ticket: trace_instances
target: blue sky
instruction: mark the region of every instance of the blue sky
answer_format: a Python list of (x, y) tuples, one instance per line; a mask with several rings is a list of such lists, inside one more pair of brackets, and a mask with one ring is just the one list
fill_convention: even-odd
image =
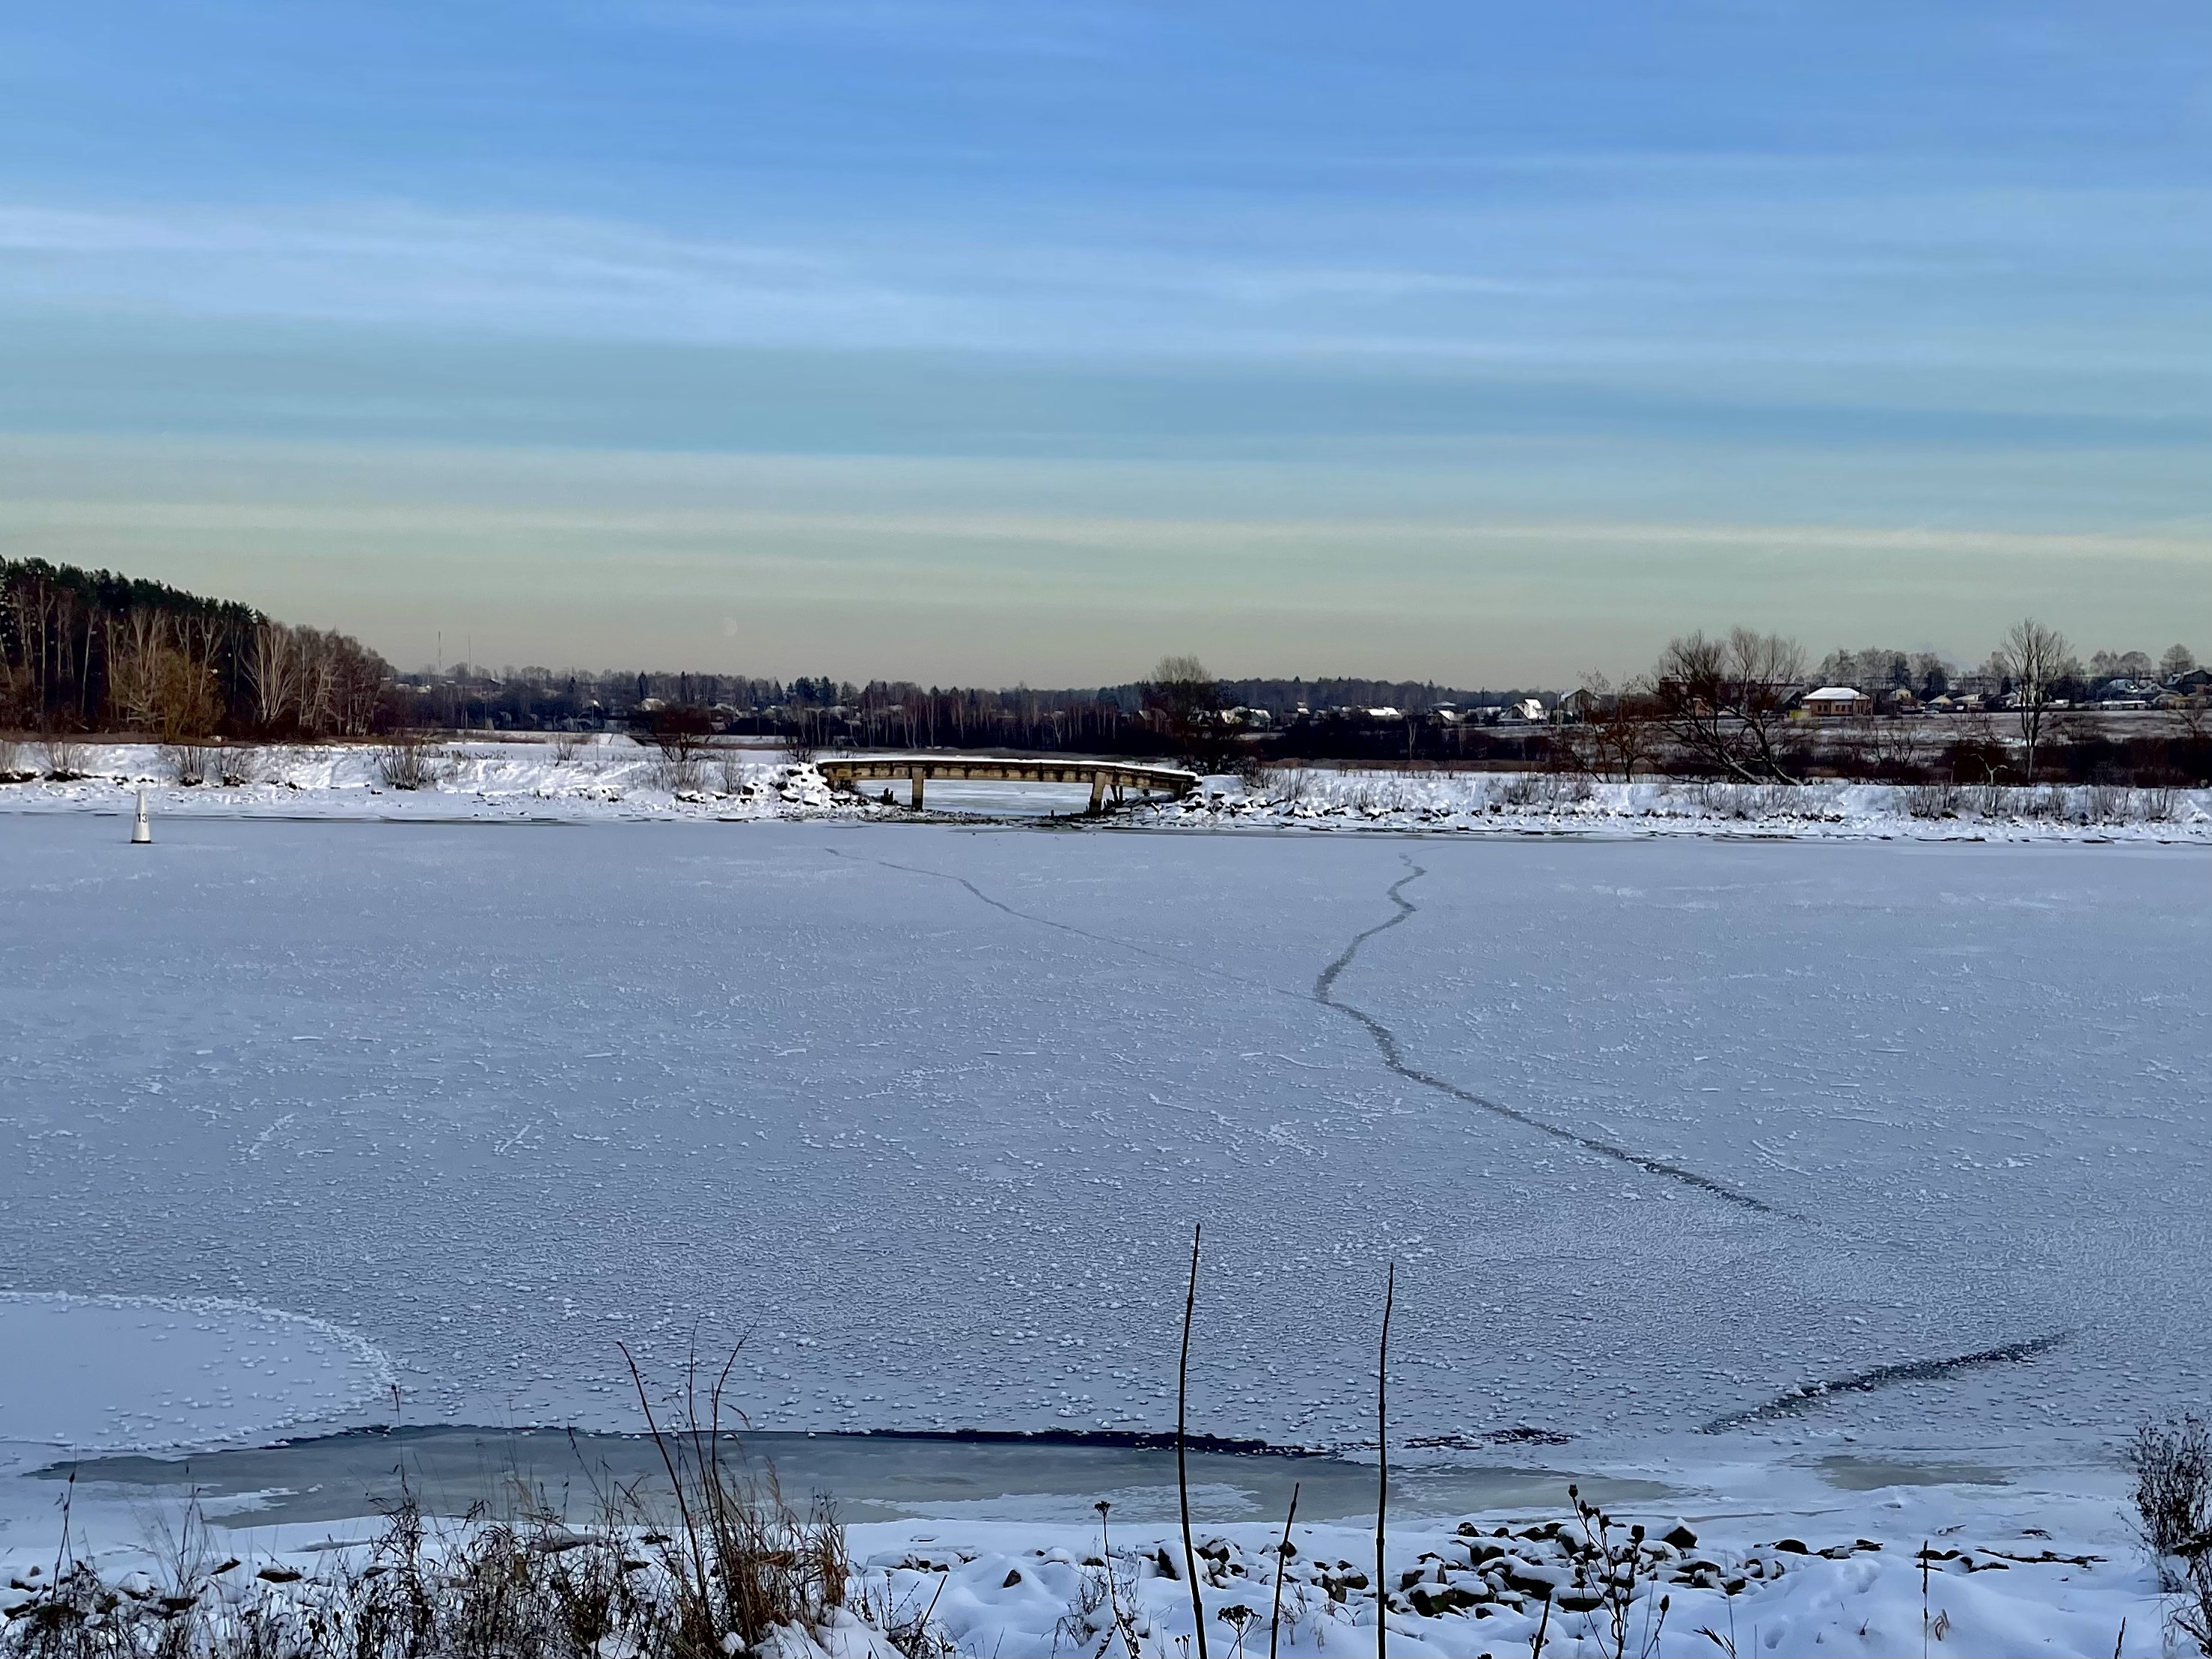
[(0, 544), (220, 587), (295, 617), (352, 628), (404, 663), (468, 639), (481, 659), (1071, 684), (1132, 677), (1164, 650), (1196, 650), (1228, 672), (1382, 672), (1496, 684), (1636, 667), (1674, 629), (1748, 621), (1828, 646), (1883, 641), (1979, 656), (2009, 618), (2033, 608), (2090, 645), (2212, 647), (2212, 21), (2202, 5), (1214, 5), (896, 3), (182, 4), (13, 8), (0, 16)]

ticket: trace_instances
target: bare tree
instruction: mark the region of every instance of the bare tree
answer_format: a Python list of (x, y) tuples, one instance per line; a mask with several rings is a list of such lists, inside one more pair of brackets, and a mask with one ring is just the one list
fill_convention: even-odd
[(1656, 748), (1656, 702), (1646, 683), (1634, 678), (1616, 688), (1603, 673), (1587, 673), (1576, 699), (1577, 720), (1560, 729), (1559, 738), (1578, 769), (1593, 775), (1632, 782), (1638, 767), (1652, 761)]
[(648, 737), (664, 757), (659, 769), (660, 782), (672, 791), (700, 787), (702, 760), (712, 744), (713, 723), (708, 711), (693, 705), (662, 708), (653, 714)]
[(1692, 754), (1742, 781), (1799, 782), (1785, 764), (1783, 739), (1791, 701), (1803, 685), (1804, 658), (1802, 646), (1783, 636), (1737, 628), (1723, 640), (1696, 633), (1670, 641), (1653, 676), (1653, 691), (1660, 718), (1669, 734)]
[(1188, 754), (1203, 757), (1219, 750), (1222, 732), (1217, 723), (1221, 693), (1218, 684), (1196, 656), (1185, 654), (1165, 656), (1156, 665), (1145, 688), (1146, 711), (1158, 728)]
[(2039, 748), (2047, 726), (2055, 684), (2079, 672), (2068, 641), (2063, 635), (2031, 617), (2012, 626), (1995, 655), (2006, 678), (2012, 682), (2021, 738), (2025, 747), (2025, 781), (2034, 781)]
[(164, 613), (140, 605), (111, 628), (108, 634), (108, 689), (112, 717), (127, 729), (143, 731), (154, 726), (161, 655), (167, 647), (168, 630)]
[(295, 630), (280, 623), (266, 622), (255, 629), (246, 653), (246, 667), (254, 691), (257, 723), (265, 730), (276, 730), (297, 714), (301, 672), (301, 653)]

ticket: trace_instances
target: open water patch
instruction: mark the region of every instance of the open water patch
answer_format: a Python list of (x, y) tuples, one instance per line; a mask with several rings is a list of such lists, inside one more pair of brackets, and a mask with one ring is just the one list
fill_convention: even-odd
[[(433, 1514), (551, 1512), (573, 1523), (599, 1518), (610, 1501), (637, 1501), (657, 1515), (668, 1506), (667, 1475), (653, 1438), (644, 1435), (434, 1426), (362, 1431), (184, 1456), (115, 1455), (52, 1463), (31, 1476), (147, 1495), (197, 1492), (213, 1521), (233, 1527), (339, 1521), (382, 1513), (409, 1494)], [(867, 1522), (919, 1517), (1090, 1523), (1099, 1499), (1110, 1500), (1116, 1520), (1166, 1522), (1177, 1513), (1173, 1445), (1017, 1436), (760, 1433), (722, 1437), (726, 1462), (775, 1486), (800, 1509), (818, 1494), (845, 1520)], [(1188, 1455), (1194, 1516), (1215, 1523), (1279, 1517), (1297, 1486), (1300, 1515), (1319, 1522), (1373, 1513), (1375, 1466), (1322, 1453), (1201, 1449)], [(1392, 1505), (1405, 1513), (1436, 1515), (1560, 1505), (1570, 1481), (1598, 1501), (1625, 1504), (1661, 1498), (1669, 1487), (1540, 1466), (1501, 1463), (1394, 1470)]]

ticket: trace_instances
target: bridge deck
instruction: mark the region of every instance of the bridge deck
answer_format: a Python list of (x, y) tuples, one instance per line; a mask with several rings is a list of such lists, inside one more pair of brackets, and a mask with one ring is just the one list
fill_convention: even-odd
[(862, 781), (907, 781), (911, 786), (910, 801), (913, 810), (922, 810), (927, 781), (975, 781), (1089, 784), (1091, 793), (1090, 811), (1103, 811), (1109, 791), (1116, 803), (1129, 791), (1182, 796), (1198, 787), (1198, 775), (1180, 769), (1100, 760), (1057, 760), (1012, 757), (897, 755), (836, 757), (817, 760), (817, 768), (833, 787), (849, 789)]

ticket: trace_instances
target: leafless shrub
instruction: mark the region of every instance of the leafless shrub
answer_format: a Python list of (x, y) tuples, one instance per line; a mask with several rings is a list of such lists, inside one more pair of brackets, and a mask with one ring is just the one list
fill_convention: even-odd
[(1549, 777), (1529, 774), (1512, 774), (1505, 777), (1491, 793), (1492, 801), (1504, 806), (1522, 807), (1548, 804), (1557, 781)]
[(164, 745), (161, 752), (164, 762), (170, 769), (175, 782), (180, 787), (195, 787), (205, 781), (208, 769), (209, 745), (191, 742), (180, 742)]
[(2161, 1561), (2201, 1555), (2212, 1547), (2212, 1427), (2194, 1412), (2140, 1423), (2122, 1456), (2135, 1481), (2133, 1498), (2144, 1543)]
[(426, 735), (401, 732), (377, 747), (374, 752), (378, 773), (387, 787), (407, 792), (434, 787), (449, 774), (448, 759)]
[(264, 752), (252, 744), (225, 744), (213, 751), (213, 770), (219, 784), (226, 787), (241, 787), (263, 781), (265, 773)]
[(2127, 822), (2130, 815), (2130, 792), (2124, 787), (2100, 783), (2089, 786), (2083, 793), (2083, 822), (2097, 824), (2114, 824)]
[(1706, 815), (1730, 821), (1750, 821), (1770, 816), (1788, 806), (1788, 792), (1776, 787), (1705, 781), (1692, 787), (1689, 793), (1699, 810)]
[(64, 738), (50, 737), (42, 743), (45, 775), (49, 780), (58, 781), (73, 781), (85, 777), (89, 752), (82, 743)]
[(912, 1605), (867, 1609), (882, 1626), (886, 1642), (904, 1659), (957, 1659), (957, 1644), (944, 1626), (935, 1621), (936, 1596), (941, 1595), (946, 1579), (939, 1579), (936, 1595), (916, 1613)]
[(1140, 1575), (1136, 1569), (1130, 1571), (1131, 1591), (1126, 1594), (1117, 1571), (1108, 1527), (1110, 1502), (1103, 1499), (1092, 1505), (1101, 1519), (1100, 1557), (1082, 1567), (1066, 1610), (1054, 1626), (1055, 1649), (1063, 1641), (1075, 1652), (1104, 1659), (1118, 1644), (1127, 1659), (1139, 1659), (1143, 1640), (1152, 1632), (1133, 1587)]
[[(1595, 1646), (1612, 1659), (1626, 1659), (1637, 1631), (1636, 1604), (1658, 1575), (1659, 1559), (1647, 1546), (1645, 1527), (1633, 1524), (1623, 1536), (1614, 1521), (1595, 1504), (1582, 1498), (1577, 1486), (1569, 1486), (1569, 1497), (1575, 1508), (1582, 1538), (1569, 1551), (1578, 1558), (1599, 1604), (1588, 1613)], [(1672, 1597), (1663, 1594), (1658, 1598), (1656, 1620), (1647, 1612), (1640, 1650), (1646, 1656), (1656, 1651)]]
[(741, 753), (728, 751), (720, 756), (718, 771), (720, 793), (726, 797), (740, 795), (747, 792), (749, 786), (744, 771), (744, 763)]
[(1907, 814), (1916, 819), (1942, 819), (1958, 817), (1964, 793), (1959, 786), (1947, 781), (1911, 787), (1905, 793)]
[(702, 763), (712, 745), (713, 723), (708, 710), (694, 707), (679, 707), (660, 709), (653, 717), (649, 739), (659, 750), (662, 758), (654, 769), (654, 782), (673, 793), (696, 793), (702, 787)]
[(570, 764), (577, 760), (586, 745), (586, 741), (581, 736), (573, 733), (562, 733), (555, 737), (550, 745), (550, 752), (556, 765)]
[(2178, 799), (2176, 790), (2167, 787), (2157, 787), (2139, 791), (2141, 817), (2145, 822), (2163, 823), (2171, 821), (2174, 815)]
[(1279, 805), (1294, 805), (1307, 799), (1312, 792), (1312, 779), (1303, 767), (1263, 768), (1259, 774), (1257, 788), (1268, 801)]
[(704, 781), (702, 762), (695, 756), (671, 756), (664, 758), (654, 766), (653, 774), (655, 784), (674, 794), (699, 793)]
[(21, 781), (33, 775), (21, 769), (21, 750), (18, 740), (0, 735), (0, 782)]
[(2212, 1432), (2204, 1418), (2191, 1411), (2140, 1424), (2123, 1457), (2136, 1481), (2133, 1494), (2142, 1539), (2155, 1559), (2161, 1589), (2177, 1600), (2169, 1614), (2173, 1628), (2194, 1644), (2200, 1653), (2212, 1656)]
[(1542, 811), (1590, 799), (1595, 789), (1589, 776), (1576, 774), (1522, 774), (1506, 775), (1488, 794), (1489, 804), (1511, 808), (1522, 808)]

